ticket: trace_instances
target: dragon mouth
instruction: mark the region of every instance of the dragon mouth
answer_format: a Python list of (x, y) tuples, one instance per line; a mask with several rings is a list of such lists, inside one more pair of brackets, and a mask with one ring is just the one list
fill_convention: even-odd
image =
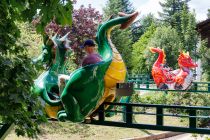
[(194, 68), (198, 67), (199, 66), (195, 63), (194, 65), (193, 63), (191, 67)]
[(122, 17), (128, 16), (129, 17), (128, 21), (122, 24), (121, 23), (120, 29), (125, 29), (135, 20), (139, 13), (137, 12), (131, 13), (133, 14), (126, 14), (122, 12), (119, 12), (118, 15)]

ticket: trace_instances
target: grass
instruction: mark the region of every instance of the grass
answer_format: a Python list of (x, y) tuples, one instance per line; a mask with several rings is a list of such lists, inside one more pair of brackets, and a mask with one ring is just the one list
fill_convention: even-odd
[[(99, 126), (87, 124), (78, 123), (64, 122), (50, 122), (40, 125), (41, 131), (41, 132), (38, 137), (41, 140), (70, 140), (68, 139), (77, 140), (115, 140), (138, 137), (137, 138), (156, 134), (163, 133), (163, 131), (145, 130), (141, 129), (125, 128), (114, 127), (104, 126)], [(155, 122), (155, 116), (139, 115), (135, 115), (135, 120), (139, 123), (150, 122), (148, 123), (154, 124)], [(12, 131), (6, 138), (6, 140), (27, 140), (30, 138), (22, 137), (17, 137), (14, 131)], [(174, 124), (178, 125), (183, 126), (183, 122), (182, 122), (177, 118), (166, 118), (166, 123), (170, 124)], [(111, 119), (117, 121), (121, 119), (121, 115), (117, 115), (108, 119), (110, 120)]]
[[(100, 126), (84, 124), (67, 122), (48, 122), (50, 123), (43, 124), (39, 127), (41, 127), (41, 132), (39, 136), (38, 135), (39, 139), (44, 140), (70, 140), (68, 139), (77, 140), (96, 140), (94, 139), (101, 140), (107, 140), (107, 139), (111, 140), (115, 140), (128, 138), (137, 137), (141, 137), (151, 135), (158, 133), (160, 133), (160, 131), (150, 131), (137, 129), (125, 128), (112, 127), (104, 126)], [(24, 137), (18, 137), (16, 136), (14, 131), (12, 131), (6, 138), (5, 140), (28, 140), (28, 138)]]
[[(38, 137), (41, 140), (115, 140), (133, 138), (138, 138), (142, 137), (156, 134), (163, 133), (163, 131), (156, 131), (139, 129), (123, 128), (116, 127), (100, 126), (84, 124), (79, 123), (63, 122), (50, 122), (43, 124), (40, 126), (41, 130), (41, 132)], [(5, 140), (29, 140), (29, 138), (25, 137), (17, 137), (14, 131), (10, 131), (12, 132), (7, 136)], [(141, 120), (141, 122), (145, 122), (144, 121), (153, 123), (154, 122), (152, 116), (149, 117), (142, 115), (134, 117), (137, 120)], [(184, 124), (177, 119), (170, 119), (166, 118), (166, 122), (171, 124), (171, 125), (175, 124), (178, 125), (182, 125)], [(210, 136), (202, 136), (204, 140), (210, 140)], [(196, 138), (201, 136), (197, 134), (192, 134), (192, 137)], [(116, 116), (117, 119), (120, 116)]]

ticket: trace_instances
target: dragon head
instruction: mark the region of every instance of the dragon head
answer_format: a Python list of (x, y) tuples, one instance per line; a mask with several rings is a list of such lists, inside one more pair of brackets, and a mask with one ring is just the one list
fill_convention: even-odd
[(184, 67), (193, 68), (197, 67), (197, 65), (192, 59), (189, 54), (189, 52), (185, 53), (184, 52), (180, 52), (179, 58), (178, 59), (178, 63), (180, 67)]
[(70, 42), (72, 41), (68, 40), (68, 36), (70, 33), (69, 31), (67, 34), (62, 37), (59, 37), (57, 33), (52, 37), (51, 38), (51, 39), (53, 42), (55, 46), (56, 47), (61, 46), (59, 45), (63, 44), (65, 48), (70, 49), (71, 49), (69, 43), (70, 45)]
[(134, 20), (135, 20), (139, 13), (138, 12), (134, 12), (130, 14), (122, 13), (124, 12), (119, 12), (118, 15), (126, 20), (124, 23), (121, 23), (120, 28), (121, 29), (127, 29), (125, 28), (129, 27), (130, 23), (131, 25)]

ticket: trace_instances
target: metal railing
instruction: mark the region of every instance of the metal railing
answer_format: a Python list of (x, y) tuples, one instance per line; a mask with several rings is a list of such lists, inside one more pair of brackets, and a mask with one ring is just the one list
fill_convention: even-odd
[(195, 92), (206, 93), (210, 93), (210, 82), (192, 82), (192, 83), (189, 89), (187, 90), (163, 90), (156, 88), (156, 86), (153, 80), (152, 79), (146, 80), (135, 79), (132, 79), (128, 80), (128, 83), (133, 83), (134, 90), (140, 90), (157, 91), (166, 91), (183, 92)]
[[(181, 132), (195, 133), (206, 134), (210, 134), (210, 128), (199, 128), (197, 124), (198, 118), (209, 119), (210, 119), (210, 114), (205, 116), (196, 115), (199, 110), (210, 111), (210, 107), (198, 106), (188, 106), (168, 105), (148, 104), (139, 104), (121, 103), (117, 103), (105, 102), (99, 107), (98, 112), (98, 120), (91, 120), (91, 124), (110, 126), (124, 127), (133, 128), (147, 129), (154, 130), (170, 131)], [(189, 122), (188, 127), (172, 126), (164, 125), (164, 120), (165, 122), (164, 116), (169, 116), (183, 118), (188, 118)], [(152, 115), (156, 117), (156, 124), (153, 125), (146, 122), (143, 124), (133, 122), (133, 115), (135, 114), (139, 114)], [(125, 116), (123, 121), (107, 121), (105, 115), (108, 112), (122, 113)], [(155, 108), (156, 112), (157, 113), (134, 112), (133, 109), (135, 107), (146, 107)], [(182, 115), (176, 114), (176, 115), (168, 113), (164, 113), (164, 109), (174, 109), (187, 110), (187, 115)], [(114, 106), (115, 109), (117, 107), (115, 106), (120, 106), (124, 108), (123, 110), (106, 110), (104, 109), (104, 105), (110, 105)]]
[[(144, 82), (140, 82), (136, 81), (138, 82), (133, 82), (134, 84), (134, 90), (141, 90), (156, 91), (165, 91), (180, 92), (192, 92), (197, 93), (195, 92), (200, 93), (210, 93), (210, 82), (193, 82), (190, 88), (186, 90), (164, 90), (156, 88), (156, 85), (155, 84), (150, 82), (150, 81), (143, 83)], [(143, 88), (142, 85), (145, 85)]]
[[(129, 83), (133, 83), (134, 85), (134, 89), (137, 90), (141, 90), (158, 91), (165, 91), (165, 90), (157, 89), (153, 79), (150, 79), (150, 75), (146, 74), (139, 74), (135, 75), (131, 75), (128, 77), (128, 81)], [(190, 88), (190, 89), (187, 90), (187, 92), (195, 92), (206, 93), (210, 93), (210, 82), (192, 82), (192, 84)], [(186, 90), (166, 90), (167, 91), (181, 92), (180, 91), (186, 92)]]

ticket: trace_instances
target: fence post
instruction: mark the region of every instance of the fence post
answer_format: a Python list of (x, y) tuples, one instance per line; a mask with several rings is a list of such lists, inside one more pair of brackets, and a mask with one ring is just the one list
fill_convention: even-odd
[(196, 118), (191, 116), (196, 116), (196, 110), (192, 109), (193, 110), (189, 110), (189, 127), (192, 128), (196, 128)]
[(163, 125), (163, 107), (156, 107), (156, 125)]
[(210, 92), (210, 83), (208, 83), (208, 92)]
[(132, 111), (132, 106), (130, 104), (126, 104), (126, 123), (128, 124), (132, 124), (132, 114), (133, 116)]
[(146, 84), (146, 88), (149, 89), (149, 81), (147, 79)]
[(194, 83), (195, 91), (199, 90), (198, 89), (198, 84), (196, 83)]
[(140, 81), (137, 81), (137, 88), (140, 89), (140, 83), (141, 85)]
[(104, 106), (104, 104), (103, 104), (99, 106), (98, 112), (99, 114), (98, 113), (99, 118), (99, 121), (104, 121), (105, 119)]

